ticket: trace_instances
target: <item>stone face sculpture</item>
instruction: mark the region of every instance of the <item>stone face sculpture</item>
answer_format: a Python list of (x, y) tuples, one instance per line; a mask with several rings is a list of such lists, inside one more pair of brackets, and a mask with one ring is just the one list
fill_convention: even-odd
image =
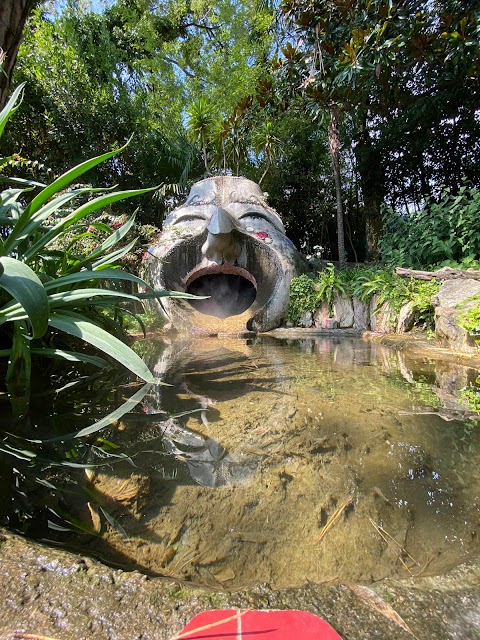
[(306, 268), (304, 260), (291, 241), (286, 237), (284, 225), (276, 211), (267, 205), (264, 194), (256, 183), (242, 177), (211, 177), (196, 183), (192, 188), (186, 202), (175, 210), (166, 218), (158, 243), (151, 247), (145, 264), (146, 276), (156, 289), (165, 289), (209, 297), (201, 300), (190, 300), (175, 298), (162, 298), (160, 303), (166, 315), (177, 328), (209, 333), (241, 333), (247, 331), (264, 331), (278, 326), (287, 314), (290, 280)]

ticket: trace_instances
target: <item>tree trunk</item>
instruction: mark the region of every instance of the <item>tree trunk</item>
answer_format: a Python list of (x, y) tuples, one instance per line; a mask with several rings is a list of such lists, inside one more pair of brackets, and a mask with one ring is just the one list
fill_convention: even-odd
[(361, 127), (361, 132), (355, 150), (362, 194), (365, 221), (366, 243), (366, 258), (371, 261), (378, 259), (378, 241), (382, 226), (381, 207), (384, 200), (384, 173), (380, 156), (372, 143), (367, 127), (367, 110), (363, 114), (363, 121)]
[(340, 167), (340, 146), (339, 123), (339, 110), (337, 105), (334, 104), (330, 106), (330, 121), (328, 127), (328, 134), (329, 148), (331, 156), (334, 176), (336, 195), (337, 227), (337, 233), (338, 253), (340, 266), (343, 266), (346, 262), (344, 231), (344, 216), (342, 196), (342, 191)]
[(2, 62), (0, 70), (0, 110), (5, 105), (9, 92), (14, 67), (19, 49), (22, 39), (22, 35), (26, 20), (31, 11), (38, 5), (40, 0), (1, 0), (0, 5), (0, 59)]

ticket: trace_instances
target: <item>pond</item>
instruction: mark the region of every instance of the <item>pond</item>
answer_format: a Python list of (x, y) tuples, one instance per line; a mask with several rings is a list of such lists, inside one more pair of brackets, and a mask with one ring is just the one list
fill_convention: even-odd
[[(369, 583), (385, 578), (439, 574), (478, 554), (480, 443), (479, 416), (462, 401), (461, 390), (474, 382), (479, 372), (466, 361), (450, 362), (419, 352), (388, 347), (356, 338), (319, 335), (297, 340), (260, 337), (246, 339), (221, 337), (139, 341), (137, 347), (157, 375), (172, 386), (151, 386), (132, 412), (96, 434), (81, 440), (31, 445), (37, 457), (28, 459), (26, 444), (14, 446), (27, 459), (3, 457), (2, 523), (34, 537), (95, 555), (112, 564), (185, 580), (216, 589), (239, 589), (262, 583), (278, 588), (328, 582)], [(55, 396), (46, 415), (44, 395), (34, 399), (31, 422), (24, 434), (32, 441), (39, 432), (68, 433), (93, 422), (138, 390), (134, 383), (97, 377), (67, 386)]]

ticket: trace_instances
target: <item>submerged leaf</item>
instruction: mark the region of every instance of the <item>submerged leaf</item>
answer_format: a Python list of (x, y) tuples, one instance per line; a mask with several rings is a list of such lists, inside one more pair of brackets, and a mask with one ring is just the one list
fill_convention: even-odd
[(148, 382), (138, 391), (118, 408), (100, 420), (89, 426), (76, 432), (74, 432), (53, 438), (42, 440), (31, 440), (31, 442), (42, 443), (47, 443), (65, 441), (82, 437), (95, 433), (106, 426), (118, 420), (133, 409), (143, 399), (150, 389), (152, 385)]
[(123, 539), (129, 539), (128, 535), (124, 529), (116, 519), (107, 512), (104, 508), (100, 506), (100, 509), (103, 514), (108, 522), (112, 527), (115, 530), (120, 534)]

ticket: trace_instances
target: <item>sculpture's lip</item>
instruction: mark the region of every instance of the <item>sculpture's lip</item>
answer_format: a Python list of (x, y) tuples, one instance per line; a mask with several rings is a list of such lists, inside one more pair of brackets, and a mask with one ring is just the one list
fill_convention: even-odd
[(246, 279), (252, 283), (256, 290), (257, 286), (257, 283), (255, 278), (247, 269), (227, 263), (223, 263), (222, 265), (214, 264), (203, 266), (197, 266), (184, 277), (184, 285), (186, 290), (190, 285), (190, 284), (199, 278), (206, 275), (225, 274), (238, 275)]

